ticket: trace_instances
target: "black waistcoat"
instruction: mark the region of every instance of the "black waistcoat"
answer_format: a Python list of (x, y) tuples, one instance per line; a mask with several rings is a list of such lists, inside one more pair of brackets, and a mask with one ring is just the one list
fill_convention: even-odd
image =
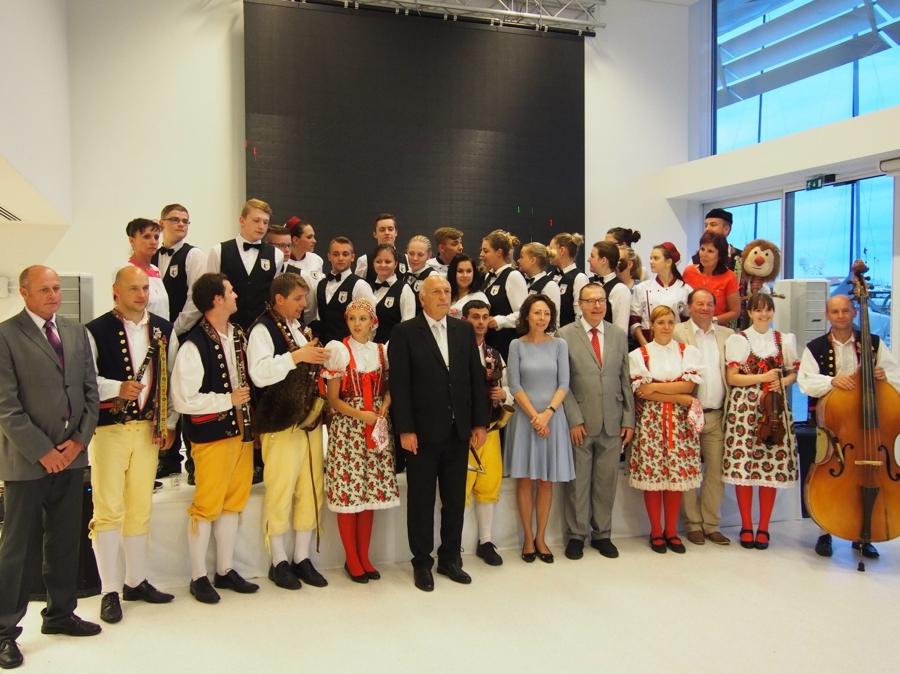
[[(484, 290), (490, 304), (492, 316), (507, 315), (513, 311), (506, 290), (506, 282), (513, 270), (512, 267), (506, 267)], [(508, 360), (510, 342), (517, 336), (514, 328), (504, 328), (497, 330), (489, 330), (486, 336), (487, 343), (500, 352), (504, 360)]]
[(408, 270), (403, 280), (407, 283), (414, 293), (417, 315), (422, 312), (422, 308), (419, 296), (419, 292), (424, 281), (428, 277), (437, 270), (432, 267), (426, 266), (417, 274)]
[[(810, 341), (807, 346), (817, 363), (821, 374), (833, 377), (837, 375), (837, 364), (834, 349), (829, 338), (830, 332)], [(816, 404), (819, 399), (809, 396), (808, 401), (809, 420), (814, 420)], [(873, 364), (876, 360), (880, 341), (877, 335), (871, 335)], [(854, 329), (853, 335), (857, 350), (857, 362), (859, 362), (859, 346), (860, 332)]]
[(340, 340), (350, 335), (344, 315), (346, 308), (353, 300), (353, 289), (356, 283), (363, 280), (351, 272), (339, 285), (335, 290), (330, 301), (326, 303), (326, 294), (327, 276), (319, 282), (316, 289), (319, 318), (315, 327), (316, 336), (320, 339), (320, 343), (324, 345), (333, 340)]
[(230, 319), (231, 323), (241, 326), (246, 332), (265, 308), (271, 283), (277, 272), (275, 261), (275, 247), (267, 243), (262, 243), (257, 259), (248, 277), (238, 246), (238, 240), (232, 239), (221, 244), (221, 264), (220, 271), (227, 276), (238, 296), (237, 300), (238, 310)]
[(604, 319), (607, 323), (613, 324), (613, 311), (611, 302), (609, 300), (612, 289), (623, 282), (618, 277), (617, 275), (607, 282), (600, 281), (605, 291), (607, 300), (606, 307), (606, 313)]
[(576, 267), (561, 275), (558, 281), (561, 290), (560, 313), (559, 325), (561, 327), (575, 321), (576, 316), (575, 309), (574, 282), (579, 272)]
[[(132, 363), (128, 349), (127, 336), (122, 322), (111, 310), (88, 323), (84, 326), (89, 330), (97, 346), (97, 374), (107, 379), (123, 381), (135, 378), (143, 362)], [(133, 405), (123, 421), (148, 420), (153, 419), (153, 403), (157, 394), (159, 378), (156, 365), (158, 361), (155, 357), (147, 368), (151, 373), (150, 389), (142, 410)], [(148, 326), (150, 337), (158, 329), (168, 340), (172, 338), (172, 324), (151, 312)], [(97, 426), (111, 425), (119, 422), (109, 401), (102, 401)], [(160, 414), (167, 415), (167, 410), (161, 410)]]
[(378, 327), (374, 339), (375, 342), (383, 344), (388, 342), (394, 326), (401, 322), (401, 318), (400, 299), (403, 291), (406, 286), (402, 279), (398, 279), (394, 284), (390, 286), (385, 294), (378, 302), (376, 306), (376, 312), (378, 320)]
[[(173, 323), (183, 309), (187, 299), (188, 291), (187, 262), (188, 252), (195, 247), (185, 242), (182, 247), (171, 256), (168, 268), (162, 280), (167, 292), (169, 300), (169, 316)], [(160, 254), (156, 252), (152, 259), (152, 263), (158, 267)]]

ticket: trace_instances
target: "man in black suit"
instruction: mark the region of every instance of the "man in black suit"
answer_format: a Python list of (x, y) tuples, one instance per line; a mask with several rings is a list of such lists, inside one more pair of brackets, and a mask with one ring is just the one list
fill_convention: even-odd
[(36, 564), (39, 551), (30, 543), (37, 530), (43, 533), (43, 577), (49, 600), (43, 612), (42, 633), (90, 636), (101, 632), (100, 626), (80, 619), (75, 613), (84, 470), (88, 463), (85, 450), (98, 421), (98, 390), (92, 355), (83, 327), (57, 315), (61, 299), (60, 279), (53, 269), (37, 265), (25, 269), (19, 277), (19, 290), (25, 302), (25, 310), (0, 324), (0, 479), (6, 481), (6, 520), (0, 543), (0, 669), (20, 666), (24, 659), (15, 641), (22, 629), (17, 625), (26, 612), (29, 590), (29, 570)]
[(464, 322), (447, 316), (450, 306), (450, 285), (445, 279), (435, 274), (426, 279), (420, 290), (423, 313), (396, 326), (389, 343), (390, 387), (394, 425), (407, 456), (408, 502), (408, 532), (416, 588), (426, 591), (434, 590), (432, 567), (435, 485), (439, 487), (442, 506), (437, 572), (465, 585), (472, 580), (463, 569), (460, 555), (469, 446), (480, 447), (485, 443), (488, 418), (487, 386), (472, 327)]

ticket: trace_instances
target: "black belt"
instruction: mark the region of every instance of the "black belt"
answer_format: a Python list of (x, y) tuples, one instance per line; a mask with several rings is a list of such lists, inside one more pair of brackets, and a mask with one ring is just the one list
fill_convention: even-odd
[(723, 408), (704, 408), (703, 410), (704, 414), (710, 412), (716, 411), (721, 412)]

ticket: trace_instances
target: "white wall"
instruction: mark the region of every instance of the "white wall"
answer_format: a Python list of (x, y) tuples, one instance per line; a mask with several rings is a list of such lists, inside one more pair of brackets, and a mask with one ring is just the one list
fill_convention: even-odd
[(607, 27), (585, 41), (586, 209), (586, 240), (588, 245), (602, 238), (610, 227), (621, 226), (639, 229), (643, 237), (636, 249), (645, 258), (653, 245), (670, 239), (684, 254), (699, 234), (699, 205), (681, 204), (674, 208), (656, 188), (655, 177), (664, 167), (687, 161), (689, 157), (689, 8), (685, 6), (637, 0), (609, 0), (602, 14)]

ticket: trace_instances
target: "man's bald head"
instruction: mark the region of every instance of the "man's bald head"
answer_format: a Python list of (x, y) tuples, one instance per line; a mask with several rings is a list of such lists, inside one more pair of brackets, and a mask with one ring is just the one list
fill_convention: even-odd
[(828, 299), (826, 306), (826, 317), (832, 327), (832, 330), (843, 334), (852, 329), (853, 321), (856, 316), (856, 309), (851, 299), (846, 295), (836, 295)]
[(119, 286), (126, 285), (130, 283), (140, 282), (148, 277), (147, 276), (146, 272), (142, 269), (133, 265), (126, 265), (119, 269), (115, 276), (114, 283), (115, 286)]
[(116, 274), (113, 286), (113, 298), (117, 309), (130, 318), (135, 318), (143, 313), (149, 301), (149, 279), (144, 270), (132, 265), (126, 265), (119, 269)]
[(61, 290), (59, 276), (53, 269), (42, 265), (33, 265), (24, 269), (19, 275), (19, 291), (28, 310), (46, 320), (50, 320), (58, 310), (61, 298)]
[(826, 303), (826, 312), (830, 311), (832, 308), (843, 307), (853, 309), (853, 303), (849, 296), (841, 294), (835, 295), (829, 298)]
[(422, 306), (426, 314), (434, 320), (440, 320), (444, 318), (449, 311), (450, 305), (450, 286), (448, 281), (443, 277), (437, 274), (432, 274), (425, 279), (420, 289), (419, 295)]

